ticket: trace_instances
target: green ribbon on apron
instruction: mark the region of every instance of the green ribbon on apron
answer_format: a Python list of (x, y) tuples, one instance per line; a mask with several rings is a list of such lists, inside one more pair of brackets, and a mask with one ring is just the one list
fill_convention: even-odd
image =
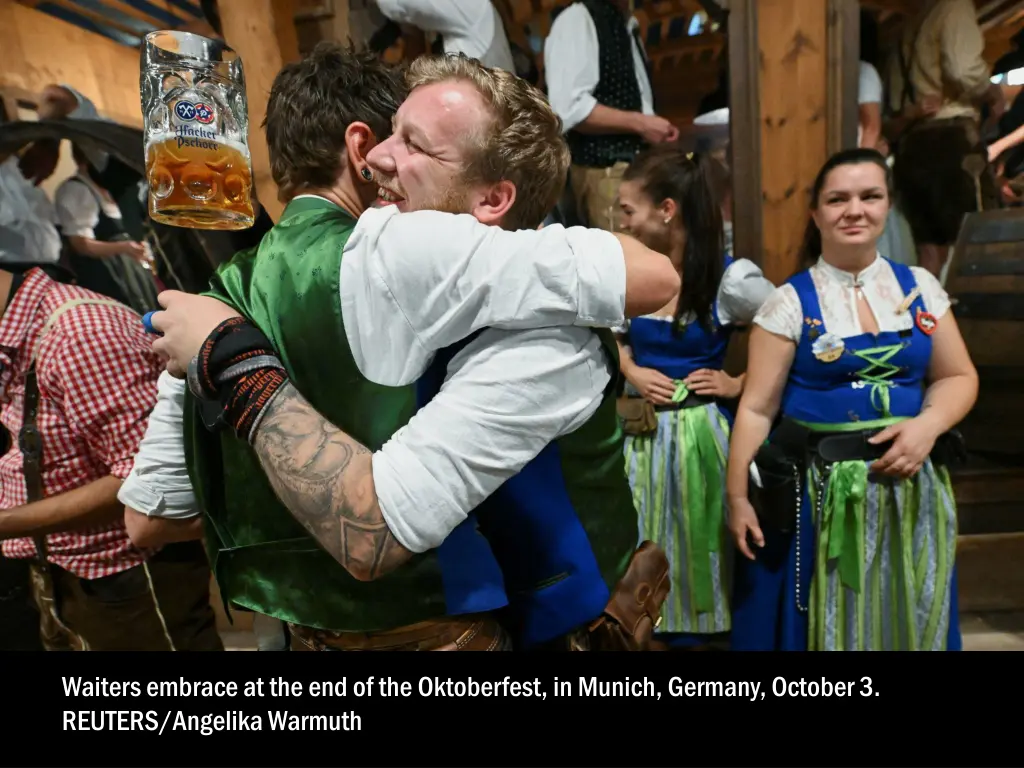
[[(867, 490), (869, 467), (867, 461), (858, 460), (833, 463), (828, 481), (818, 536), (827, 535), (827, 555), (830, 560), (838, 559), (840, 579), (845, 586), (859, 593), (862, 587), (862, 565), (858, 544), (862, 539), (864, 521), (862, 512)], [(830, 432), (849, 432), (881, 429), (906, 420), (902, 417), (889, 417), (879, 419), (831, 424), (798, 421), (797, 423), (813, 431)]]
[(862, 538), (864, 524), (861, 505), (866, 497), (868, 474), (867, 464), (860, 460), (839, 462), (832, 466), (822, 513), (819, 536), (823, 533), (828, 537), (827, 553), (830, 560), (839, 559), (838, 569), (841, 581), (848, 588), (859, 593), (862, 587), (862, 565), (858, 545)]
[[(710, 558), (702, 556), (704, 552), (719, 552), (721, 542), (721, 534), (724, 525), (723, 502), (723, 489), (720, 483), (706, 481), (708, 477), (702, 459), (718, 450), (716, 438), (710, 421), (710, 417), (705, 409), (693, 409), (692, 413), (681, 416), (684, 432), (682, 444), (688, 447), (683, 458), (686, 476), (687, 491), (698, 485), (703, 491), (703, 499), (694, 498), (692, 493), (685, 493), (686, 514), (689, 518), (689, 532), (692, 552), (701, 554), (692, 558), (690, 562), (696, 612), (712, 613), (715, 608), (714, 592)], [(682, 403), (690, 393), (683, 380), (675, 380), (676, 389), (671, 401), (675, 403)]]

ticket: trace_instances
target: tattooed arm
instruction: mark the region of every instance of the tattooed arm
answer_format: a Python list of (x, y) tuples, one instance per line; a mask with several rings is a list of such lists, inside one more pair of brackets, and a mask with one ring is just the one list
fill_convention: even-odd
[(359, 580), (378, 579), (416, 554), (438, 547), (471, 512), (559, 436), (573, 432), (592, 415), (600, 403), (612, 371), (597, 335), (585, 328), (554, 328), (525, 331), (487, 330), (451, 360), (442, 390), (375, 454), (323, 418), (289, 383), (268, 404), (251, 442), (280, 500), (333, 557)]
[(374, 486), (371, 451), (323, 418), (289, 382), (268, 404), (253, 441), (253, 446), (268, 478), (280, 499), (293, 515), (352, 576), (363, 582), (379, 578), (412, 557), (413, 553), (398, 542), (384, 519)]

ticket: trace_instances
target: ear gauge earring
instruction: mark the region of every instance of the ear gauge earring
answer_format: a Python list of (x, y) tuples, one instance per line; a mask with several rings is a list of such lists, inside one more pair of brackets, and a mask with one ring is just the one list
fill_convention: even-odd
[(372, 173), (367, 167), (363, 167), (360, 173), (364, 180), (368, 181), (372, 181), (373, 177)]

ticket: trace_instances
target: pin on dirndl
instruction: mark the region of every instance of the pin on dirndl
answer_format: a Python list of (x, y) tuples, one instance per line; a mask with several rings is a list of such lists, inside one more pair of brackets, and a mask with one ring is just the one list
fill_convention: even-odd
[(904, 314), (908, 312), (915, 299), (920, 295), (920, 287), (915, 287), (904, 299), (899, 306), (897, 310), (897, 314)]
[(937, 319), (929, 312), (925, 312), (918, 308), (915, 321), (918, 328), (924, 333), (930, 336), (936, 330), (938, 323)]
[(815, 357), (819, 360), (826, 363), (830, 363), (839, 359), (845, 350), (845, 343), (840, 337), (832, 333), (826, 332), (815, 339), (812, 345), (812, 351)]

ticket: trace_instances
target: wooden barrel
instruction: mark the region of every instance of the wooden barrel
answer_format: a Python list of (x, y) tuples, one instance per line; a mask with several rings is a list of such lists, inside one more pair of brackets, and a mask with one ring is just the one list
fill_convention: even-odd
[(1018, 564), (1024, 556), (1024, 496), (1024, 369), (1024, 209), (1006, 209), (969, 214), (964, 220), (946, 278), (946, 288), (953, 301), (953, 312), (980, 377), (978, 403), (959, 426), (967, 442), (971, 458), (967, 466), (954, 471), (953, 480), (959, 511), (958, 563), (960, 612), (1024, 612), (1024, 578)]
[(960, 427), (972, 451), (1005, 466), (1024, 466), (1024, 355), (1024, 209), (1005, 209), (968, 214), (965, 218), (947, 275), (946, 288), (954, 303), (953, 312), (980, 377), (980, 390), (977, 404)]

